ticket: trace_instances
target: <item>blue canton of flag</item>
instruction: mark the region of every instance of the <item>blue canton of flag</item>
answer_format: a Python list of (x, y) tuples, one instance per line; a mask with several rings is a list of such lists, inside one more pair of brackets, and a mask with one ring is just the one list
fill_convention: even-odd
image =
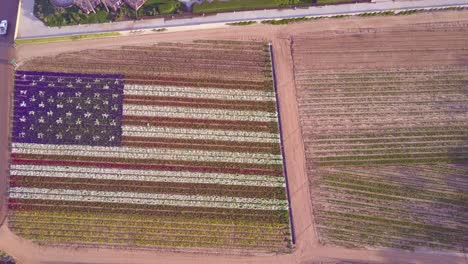
[(53, 144), (68, 144), (102, 146), (121, 146), (122, 131), (123, 91), (124, 83), (121, 75), (81, 74), (17, 71), (15, 80), (14, 109), (15, 120), (13, 126), (13, 142), (26, 143)]

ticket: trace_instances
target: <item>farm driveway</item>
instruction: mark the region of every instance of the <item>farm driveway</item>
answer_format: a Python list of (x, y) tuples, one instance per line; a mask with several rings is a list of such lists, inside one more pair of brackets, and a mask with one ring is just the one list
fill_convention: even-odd
[(10, 97), (12, 93), (13, 83), (13, 68), (9, 61), (15, 57), (15, 51), (13, 46), (14, 40), (14, 36), (16, 25), (16, 17), (18, 6), (18, 0), (9, 0), (1, 3), (2, 7), (0, 10), (0, 20), (6, 19), (9, 23), (8, 31), (6, 36), (0, 36), (0, 129), (0, 210), (0, 225), (2, 224), (6, 215), (7, 203), (6, 201), (7, 193), (9, 149), (8, 148), (10, 118)]

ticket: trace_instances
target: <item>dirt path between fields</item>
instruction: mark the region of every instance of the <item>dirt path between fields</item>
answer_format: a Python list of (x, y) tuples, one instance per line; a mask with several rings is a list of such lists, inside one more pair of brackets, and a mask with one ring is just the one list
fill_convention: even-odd
[(443, 12), (445, 13), (423, 14), (405, 17), (396, 17), (352, 18), (341, 20), (325, 20), (282, 26), (257, 25), (245, 27), (234, 27), (227, 29), (215, 29), (198, 31), (167, 33), (158, 33), (151, 35), (75, 41), (72, 46), (68, 43), (55, 43), (20, 46), (18, 50), (20, 63), (37, 56), (47, 56), (65, 52), (76, 51), (93, 48), (110, 48), (125, 45), (149, 45), (159, 42), (183, 42), (198, 39), (272, 41), (274, 50), (278, 92), (280, 100), (285, 151), (297, 244), (292, 254), (282, 255), (262, 255), (248, 256), (194, 253), (182, 253), (155, 251), (104, 249), (40, 246), (16, 236), (4, 225), (0, 228), (0, 249), (7, 251), (22, 263), (124, 263), (202, 263), (206, 264), (231, 263), (306, 263), (336, 259), (355, 261), (398, 263), (466, 263), (462, 255), (421, 251), (416, 253), (389, 249), (355, 250), (332, 247), (319, 244), (314, 228), (308, 178), (305, 167), (305, 158), (295, 93), (295, 87), (290, 42), (290, 35), (313, 34), (319, 38), (322, 31), (334, 31), (338, 34), (378, 28), (411, 24), (421, 24), (436, 25), (440, 22), (459, 24), (460, 20), (468, 26), (468, 12)]

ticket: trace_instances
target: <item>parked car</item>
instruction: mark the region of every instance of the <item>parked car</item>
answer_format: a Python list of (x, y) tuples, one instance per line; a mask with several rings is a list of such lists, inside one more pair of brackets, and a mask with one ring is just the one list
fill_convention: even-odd
[(0, 35), (6, 35), (7, 31), (8, 24), (7, 20), (2, 20), (0, 23)]

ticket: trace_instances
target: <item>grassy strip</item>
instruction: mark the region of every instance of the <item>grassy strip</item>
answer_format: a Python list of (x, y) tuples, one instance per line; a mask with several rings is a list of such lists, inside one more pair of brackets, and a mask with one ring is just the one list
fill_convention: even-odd
[(336, 16), (324, 17), (305, 17), (291, 18), (275, 20), (276, 19), (270, 20), (265, 20), (260, 23), (264, 24), (279, 25), (284, 25), (292, 23), (303, 22), (308, 21), (321, 19), (326, 18), (344, 18), (352, 16), (350, 15), (334, 15)]
[(113, 37), (122, 35), (118, 32), (108, 32), (104, 33), (90, 34), (75, 35), (69, 36), (55, 37), (45, 38), (23, 39), (19, 39), (15, 40), (16, 45), (29, 44), (46, 43), (50, 42), (67, 41), (71, 41), (84, 39), (88, 39), (106, 37)]
[(236, 22), (230, 23), (226, 23), (227, 25), (236, 26), (243, 26), (248, 25), (257, 24), (257, 21), (244, 21), (240, 22)]
[[(364, 17), (377, 16), (387, 16), (404, 15), (408, 15), (425, 12), (445, 11), (462, 10), (465, 8), (453, 7), (449, 7), (445, 8), (435, 9), (431, 9), (425, 10), (427, 9), (408, 10), (396, 12), (394, 11), (372, 12), (361, 13), (354, 16)], [(302, 22), (321, 19), (328, 18), (341, 18), (350, 17), (354, 15), (336, 15), (334, 16), (328, 16), (306, 17), (302, 17), (282, 19), (265, 20), (260, 23), (266, 24), (277, 25), (284, 25), (292, 23)], [(331, 3), (343, 3), (346, 1), (336, 0), (325, 0), (323, 1), (318, 1), (318, 3), (324, 4), (328, 2)]]
[(303, 5), (310, 4), (310, 1), (306, 0), (235, 0), (225, 1), (215, 0), (211, 2), (205, 1), (200, 4), (195, 4), (192, 11), (194, 14), (211, 13), (234, 11), (249, 10), (262, 8), (275, 8), (293, 5)]

